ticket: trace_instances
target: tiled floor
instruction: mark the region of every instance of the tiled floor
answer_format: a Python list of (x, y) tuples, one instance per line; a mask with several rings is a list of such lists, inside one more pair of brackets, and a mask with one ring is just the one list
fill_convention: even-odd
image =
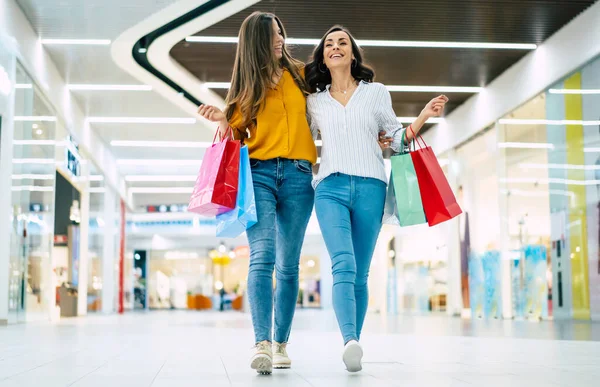
[[(294, 364), (292, 370), (276, 371), (272, 376), (258, 376), (247, 366), (253, 337), (248, 315), (235, 313), (154, 312), (122, 316), (98, 316), (64, 320), (59, 324), (30, 324), (0, 328), (0, 387), (52, 387), (65, 386), (88, 387), (143, 387), (298, 386), (434, 386), (438, 387), (495, 386), (557, 386), (580, 387), (600, 385), (600, 341), (590, 341), (597, 337), (598, 324), (562, 324), (518, 322), (470, 322), (442, 317), (387, 317), (370, 315), (362, 342), (365, 349), (364, 370), (357, 374), (347, 374), (340, 360), (342, 347), (331, 312), (301, 311), (297, 315), (289, 349)], [(525, 339), (530, 331), (530, 336), (544, 339)]]

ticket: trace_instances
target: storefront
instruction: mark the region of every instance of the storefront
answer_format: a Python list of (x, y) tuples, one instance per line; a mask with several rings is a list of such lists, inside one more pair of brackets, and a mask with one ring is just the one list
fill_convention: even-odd
[[(549, 319), (600, 320), (600, 236), (600, 57), (564, 78), (455, 149), (440, 158), (464, 213), (457, 219), (431, 229), (419, 226), (396, 231), (395, 266), (400, 296), (397, 304), (405, 311), (428, 311), (443, 310), (443, 295), (460, 298), (466, 315), (475, 318), (515, 318), (535, 321)], [(454, 256), (460, 263), (460, 271), (450, 268)], [(461, 286), (446, 286), (457, 280)]]
[[(445, 312), (447, 308), (448, 290), (448, 267), (450, 259), (449, 241), (450, 223), (444, 223), (430, 229), (426, 224), (407, 227), (384, 226), (380, 239), (379, 244), (387, 245), (377, 249), (379, 256), (375, 256), (373, 260), (383, 260), (387, 262), (388, 269), (387, 286), (388, 313), (402, 312), (420, 314), (434, 312)], [(449, 166), (449, 162), (446, 156), (441, 156), (440, 160), (443, 170), (447, 173)]]
[[(155, 250), (144, 252), (149, 259), (147, 263), (148, 305), (150, 309), (221, 309), (221, 298), (224, 298), (224, 309), (243, 309), (243, 304), (247, 289), (247, 280), (249, 265), (249, 249), (247, 245), (228, 246), (224, 244), (211, 249), (202, 248), (183, 250)], [(300, 289), (298, 297), (298, 307), (320, 307), (320, 259), (315, 256), (302, 256), (300, 264)], [(143, 270), (136, 271), (135, 267), (132, 271), (132, 283), (140, 282), (139, 275)], [(135, 252), (134, 259), (128, 263), (135, 266)]]
[(599, 204), (600, 168), (600, 57), (580, 69), (566, 76), (529, 102), (500, 120), (498, 124), (499, 140), (503, 146), (502, 156), (506, 165), (505, 174), (500, 176), (500, 188), (506, 195), (507, 247), (515, 255), (520, 254), (524, 267), (519, 270), (525, 294), (512, 295), (517, 300), (514, 315), (532, 318), (546, 318), (553, 315), (558, 319), (571, 318), (585, 320), (600, 318), (600, 264), (598, 259), (599, 245)]
[(10, 178), (7, 185), (10, 213), (10, 224), (8, 250), (8, 323), (50, 320), (83, 315), (88, 311), (100, 310), (103, 272), (107, 269), (102, 264), (103, 254), (115, 254), (114, 249), (104, 252), (105, 238), (103, 218), (105, 195), (117, 196), (112, 190), (108, 194), (103, 182), (104, 178), (93, 164), (86, 150), (80, 147), (42, 90), (20, 63), (15, 62), (14, 80), (9, 82), (11, 100), (9, 104), (11, 120), (6, 122), (2, 134), (2, 147), (10, 147), (10, 159), (2, 159), (3, 169), (6, 162)]

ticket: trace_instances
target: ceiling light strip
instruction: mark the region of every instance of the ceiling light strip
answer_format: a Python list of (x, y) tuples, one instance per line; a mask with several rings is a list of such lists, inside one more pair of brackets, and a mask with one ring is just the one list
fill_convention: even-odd
[[(451, 86), (419, 86), (397, 85), (387, 85), (386, 88), (391, 92), (412, 92), (443, 93), (479, 93), (485, 88), (481, 87), (473, 87)], [(230, 85), (230, 82), (206, 82), (202, 85), (208, 89), (229, 89)]]
[(110, 45), (112, 40), (107, 39), (41, 39), (41, 43), (44, 45)]
[(193, 190), (193, 187), (133, 187), (128, 190), (130, 194), (191, 194)]
[(600, 165), (564, 164), (546, 163), (548, 164), (542, 163), (522, 163), (518, 166), (525, 169), (555, 169), (578, 170), (584, 170), (589, 171), (596, 170), (600, 170)]
[(67, 88), (72, 91), (151, 91), (153, 86), (147, 85), (121, 85), (99, 84), (68, 84)]
[(529, 178), (526, 177), (522, 178), (501, 178), (500, 181), (502, 183), (513, 184), (517, 183), (534, 184), (560, 184), (581, 186), (596, 185), (600, 184), (600, 180), (575, 180), (571, 179), (549, 178)]
[(110, 144), (115, 147), (135, 147), (158, 148), (207, 148), (213, 145), (211, 142), (202, 142), (180, 141), (135, 141), (117, 140), (113, 140)]
[(575, 193), (567, 191), (561, 190), (549, 190), (537, 191), (513, 189), (507, 190), (500, 190), (500, 192), (505, 195), (514, 195), (528, 197), (547, 197), (549, 193), (551, 195), (555, 195), (566, 196), (574, 198), (575, 197)]
[(129, 175), (124, 177), (127, 182), (193, 182), (197, 180), (197, 175), (136, 175)]
[(54, 164), (56, 163), (55, 159), (34, 158), (22, 158), (18, 159), (16, 158), (12, 160), (13, 165), (14, 164)]
[(57, 117), (55, 116), (15, 116), (13, 121), (20, 122), (55, 122), (57, 121)]
[(549, 89), (549, 93), (552, 94), (572, 94), (583, 95), (596, 94), (600, 94), (600, 89)]
[(29, 185), (27, 186), (15, 186), (11, 187), (12, 191), (19, 191), (40, 192), (50, 192), (54, 191), (54, 187), (50, 186), (46, 187), (47, 186), (37, 186)]
[[(415, 121), (416, 121), (417, 117), (397, 117), (397, 120), (402, 123), (406, 123), (411, 124)], [(440, 123), (444, 121), (444, 118), (438, 117), (432, 117), (427, 120), (426, 123), (433, 124), (435, 124)]]
[[(496, 43), (474, 42), (452, 42), (430, 41), (413, 41), (391, 40), (362, 40), (360, 39), (356, 41), (359, 46), (368, 47), (385, 47), (408, 48), (451, 48), (474, 49), (493, 49), (516, 50), (536, 50), (537, 44), (517, 43)], [(238, 44), (238, 37), (201, 36), (190, 36), (186, 38), (186, 42), (199, 43), (223, 43)], [(285, 43), (295, 45), (306, 45), (315, 46), (320, 43), (320, 39), (314, 38), (287, 38)]]
[(90, 123), (108, 123), (131, 124), (188, 124), (186, 125), (196, 124), (197, 120), (194, 118), (161, 117), (160, 117), (88, 117), (86, 120)]
[(539, 125), (562, 126), (570, 125), (579, 126), (595, 126), (600, 125), (600, 120), (557, 120), (535, 119), (500, 119), (498, 124), (511, 125)]
[(54, 146), (58, 143), (54, 140), (14, 140), (12, 145), (32, 146), (36, 145), (41, 146)]
[(420, 92), (443, 93), (480, 93), (483, 89), (483, 87), (469, 87), (447, 86), (411, 86), (393, 85), (389, 85), (385, 87), (391, 92)]
[(230, 82), (206, 82), (202, 85), (208, 89), (229, 89), (231, 84)]
[(203, 160), (175, 160), (153, 159), (121, 159), (117, 160), (117, 164), (123, 166), (199, 166)]
[(11, 176), (12, 180), (29, 180), (27, 179), (36, 180), (53, 180), (55, 179), (55, 175), (51, 174), (16, 174)]
[(499, 148), (526, 149), (553, 149), (556, 147), (552, 144), (548, 143), (534, 143), (514, 142), (505, 142), (501, 143), (497, 143)]

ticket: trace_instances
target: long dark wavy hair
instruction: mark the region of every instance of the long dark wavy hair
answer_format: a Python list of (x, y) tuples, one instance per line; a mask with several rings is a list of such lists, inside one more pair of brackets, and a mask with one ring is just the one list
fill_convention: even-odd
[(311, 93), (325, 90), (327, 85), (331, 84), (332, 78), (329, 70), (324, 63), (324, 51), (325, 41), (329, 34), (340, 31), (345, 32), (349, 37), (351, 42), (353, 54), (356, 60), (352, 65), (351, 69), (351, 73), (355, 80), (369, 82), (373, 82), (375, 75), (374, 70), (364, 62), (362, 49), (358, 45), (349, 30), (342, 26), (337, 25), (330, 28), (325, 34), (318, 45), (314, 50), (310, 62), (306, 65), (305, 76), (307, 82)]
[(271, 13), (256, 11), (245, 19), (240, 29), (237, 49), (230, 88), (226, 100), (225, 113), (228, 121), (233, 115), (236, 105), (240, 110), (246, 124), (250, 124), (256, 117), (264, 101), (268, 88), (272, 87), (274, 75), (282, 67), (289, 71), (295, 82), (304, 94), (308, 94), (308, 86), (301, 74), (301, 70), (304, 64), (291, 56), (285, 43), (283, 47), (283, 57), (279, 61), (275, 56), (273, 50), (273, 43), (274, 39), (272, 21), (276, 21), (285, 40), (286, 33), (282, 23), (278, 17)]

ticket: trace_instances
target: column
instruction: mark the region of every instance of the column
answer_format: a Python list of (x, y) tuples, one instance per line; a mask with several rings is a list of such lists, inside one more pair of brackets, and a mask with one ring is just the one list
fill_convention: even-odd
[[(461, 263), (460, 236), (460, 222), (458, 217), (448, 222), (448, 232), (447, 236), (448, 256), (447, 267), (448, 271), (447, 286), (448, 284), (447, 314), (451, 316), (461, 316), (462, 310)], [(457, 174), (458, 164), (456, 158), (456, 152), (454, 149), (449, 151), (447, 156), (449, 161), (447, 178), (453, 193), (458, 194), (458, 188)]]
[(89, 178), (89, 161), (82, 163), (82, 171), (81, 175), (85, 177), (82, 184), (80, 210), (81, 217), (80, 230), (80, 253), (79, 270), (78, 293), (78, 299), (77, 316), (83, 316), (87, 315), (87, 300), (88, 286), (89, 264), (89, 212), (90, 207)]
[(10, 82), (10, 86), (11, 92), (7, 94), (0, 92), (0, 189), (4, 194), (0, 196), (0, 240), (4, 241), (0, 246), (0, 290), (0, 325), (8, 324), (8, 295), (10, 248), (10, 243), (6, 243), (11, 240), (11, 223), (9, 222), (12, 210), (11, 201), (13, 142), (14, 132), (12, 117), (14, 113), (14, 90), (11, 85), (15, 82), (15, 59), (3, 43), (2, 37), (0, 35), (0, 70), (5, 76), (3, 82)]
[[(573, 315), (574, 319), (590, 320), (590, 310), (589, 279), (587, 232), (586, 195), (586, 187), (581, 183), (585, 181), (585, 170), (567, 169), (567, 176), (568, 181), (567, 188), (570, 193), (574, 194), (574, 199), (570, 203), (569, 220), (570, 234), (569, 232), (571, 270)], [(584, 129), (582, 125), (566, 125), (566, 145), (567, 165), (584, 165), (585, 161), (584, 150)], [(565, 103), (565, 120), (579, 121), (583, 119), (582, 95), (572, 94), (564, 95)], [(581, 73), (577, 72), (565, 80), (565, 89), (581, 89)]]
[(115, 237), (118, 232), (116, 212), (115, 213), (116, 203), (116, 193), (110, 187), (106, 187), (106, 191), (104, 195), (104, 212), (103, 216), (105, 225), (103, 231), (104, 247), (103, 251), (102, 270), (103, 285), (102, 290), (102, 313), (107, 314), (114, 313), (115, 309), (115, 288), (116, 290), (115, 265), (118, 263), (116, 254)]
[[(499, 223), (499, 246), (501, 263), (502, 309), (502, 317), (505, 319), (513, 319), (513, 303), (512, 280), (512, 259), (510, 253), (510, 243), (508, 214), (509, 208), (508, 201), (508, 197), (501, 188), (498, 192), (499, 216), (497, 220)], [(499, 182), (503, 182), (503, 179), (507, 178), (505, 150), (498, 150), (496, 162), (497, 176)], [(496, 122), (497, 143), (505, 142), (506, 133), (500, 125)], [(504, 186), (499, 183), (499, 187)]]
[[(567, 193), (567, 195), (550, 195), (551, 229), (551, 241), (553, 245), (551, 259), (553, 280), (552, 281), (552, 296), (553, 316), (555, 320), (572, 319), (572, 294), (571, 277), (570, 238), (571, 230), (568, 226), (570, 200), (566, 183), (568, 178), (567, 169), (555, 168), (548, 168), (548, 177), (553, 180), (549, 185), (550, 192)], [(566, 137), (566, 127), (562, 125), (547, 125), (547, 142), (554, 145), (554, 149), (548, 150), (548, 164), (563, 165), (567, 164)], [(545, 96), (546, 104), (546, 119), (551, 120), (565, 120), (565, 100), (563, 95), (546, 92)], [(552, 86), (558, 89), (565, 89), (565, 84), (561, 82)]]

